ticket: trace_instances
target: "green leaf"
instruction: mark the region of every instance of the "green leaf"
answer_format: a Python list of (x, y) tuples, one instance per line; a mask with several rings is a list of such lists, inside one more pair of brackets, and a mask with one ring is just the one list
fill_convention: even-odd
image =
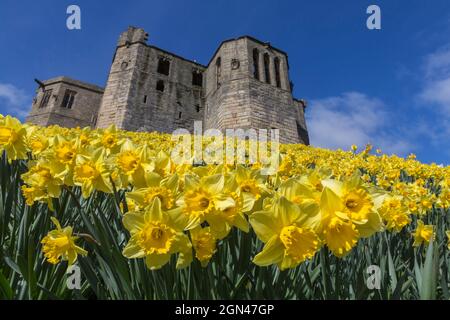
[(434, 245), (433, 240), (431, 240), (428, 246), (427, 252), (422, 275), (422, 284), (420, 292), (420, 298), (423, 300), (432, 300), (436, 299), (437, 285), (437, 249)]

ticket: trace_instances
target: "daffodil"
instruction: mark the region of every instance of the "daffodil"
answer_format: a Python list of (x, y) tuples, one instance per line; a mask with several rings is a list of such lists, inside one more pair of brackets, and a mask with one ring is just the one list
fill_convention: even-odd
[(450, 207), (450, 187), (447, 187), (442, 190), (440, 194), (438, 204), (444, 208), (449, 209)]
[(26, 142), (29, 150), (31, 150), (32, 154), (36, 156), (40, 155), (40, 154), (48, 148), (49, 144), (49, 140), (45, 135), (41, 133), (34, 127), (28, 128), (27, 129), (27, 138)]
[(45, 159), (35, 162), (31, 162), (30, 165), (29, 171), (21, 175), (21, 177), (25, 183), (29, 186), (33, 187), (35, 190), (39, 189), (45, 191), (45, 193), (51, 197), (56, 198), (60, 197), (61, 187), (64, 181), (64, 173), (56, 171), (51, 162), (47, 161)]
[(360, 234), (355, 224), (345, 212), (345, 205), (340, 197), (328, 187), (324, 187), (321, 198), (320, 207), (322, 217), (321, 226), (321, 234), (330, 250), (338, 257), (342, 257), (349, 253), (353, 247), (357, 244)]
[(103, 148), (106, 155), (108, 155), (112, 153), (116, 153), (120, 148), (120, 147), (123, 142), (115, 125), (110, 125), (108, 128), (99, 132), (99, 137), (91, 142), (97, 147)]
[(447, 230), (446, 233), (448, 244), (447, 242), (447, 247), (450, 251), (450, 230)]
[(159, 198), (155, 198), (152, 204), (143, 211), (139, 211), (129, 212), (124, 215), (123, 222), (124, 226), (130, 232), (131, 237), (123, 251), (124, 256), (128, 258), (145, 258), (146, 264), (148, 268), (153, 270), (158, 269), (168, 263), (172, 254), (180, 253), (177, 267), (184, 267), (188, 265), (192, 256), (192, 246), (187, 235), (183, 233), (185, 227), (182, 210), (163, 211), (161, 207), (161, 202)]
[(93, 152), (92, 156), (88, 157), (81, 155), (77, 156), (73, 177), (74, 184), (81, 187), (83, 197), (88, 198), (93, 191), (96, 190), (108, 193), (112, 193), (112, 187), (110, 181), (110, 172), (106, 166), (101, 152), (98, 150)]
[(435, 237), (433, 229), (434, 229), (434, 225), (425, 225), (420, 219), (417, 223), (417, 227), (413, 234), (414, 240), (413, 246), (420, 246), (422, 243), (427, 244)]
[(177, 205), (180, 206), (185, 214), (188, 221), (186, 228), (191, 229), (203, 223), (210, 216), (218, 210), (223, 210), (231, 206), (235, 205), (234, 200), (230, 197), (223, 194), (224, 182), (225, 177), (221, 174), (211, 175), (200, 178), (190, 175), (185, 176), (184, 193), (177, 202)]
[(10, 116), (0, 118), (0, 156), (3, 151), (6, 151), (6, 153), (8, 160), (27, 159), (26, 134), (26, 130), (19, 121), (19, 120)]
[(195, 256), (200, 262), (203, 267), (206, 267), (212, 257), (216, 251), (216, 243), (217, 239), (214, 236), (209, 227), (203, 228), (199, 226), (189, 231), (190, 233), (193, 247), (195, 251)]
[(117, 183), (119, 188), (127, 188), (130, 184), (137, 188), (141, 188), (146, 187), (145, 174), (154, 170), (154, 164), (150, 160), (148, 148), (144, 146), (137, 148), (133, 145), (133, 143), (127, 140), (122, 145), (120, 152), (111, 157), (112, 163), (111, 165), (115, 167), (117, 171)]
[(88, 252), (75, 244), (75, 241), (79, 238), (72, 236), (72, 227), (68, 226), (64, 228), (62, 228), (59, 222), (55, 217), (51, 217), (52, 222), (56, 225), (56, 229), (49, 232), (41, 241), (42, 245), (42, 250), (48, 262), (52, 264), (58, 264), (61, 260), (68, 261), (69, 266), (75, 263), (77, 259), (78, 254), (83, 255), (87, 255)]
[(133, 191), (127, 193), (127, 198), (134, 200), (137, 204), (143, 207), (150, 206), (155, 198), (159, 198), (160, 199), (163, 210), (168, 210), (174, 208), (177, 194), (178, 180), (178, 176), (175, 174), (171, 176), (164, 178), (155, 172), (151, 172), (146, 174), (144, 178), (146, 187), (140, 188)]
[(375, 211), (373, 200), (369, 192), (364, 188), (363, 183), (359, 175), (356, 174), (349, 178), (345, 178), (343, 182), (333, 179), (327, 179), (322, 181), (322, 184), (331, 190), (338, 196), (342, 204), (342, 205), (335, 208), (341, 218), (352, 221), (359, 233), (361, 237), (369, 237), (374, 233), (381, 230), (382, 226), (381, 218), (376, 210)]
[(277, 264), (281, 270), (295, 267), (302, 262), (312, 258), (321, 246), (321, 242), (317, 234), (307, 225), (302, 221), (307, 214), (301, 211), (300, 208), (282, 196), (274, 204), (270, 211), (258, 211), (248, 217), (253, 229), (260, 240), (265, 243), (263, 250), (255, 256), (253, 262), (260, 266), (265, 266)]
[(406, 226), (411, 222), (411, 220), (408, 209), (404, 205), (403, 201), (403, 197), (399, 196), (395, 196), (387, 195), (384, 201), (378, 210), (381, 216), (385, 223), (388, 230), (392, 230), (396, 232), (399, 232)]

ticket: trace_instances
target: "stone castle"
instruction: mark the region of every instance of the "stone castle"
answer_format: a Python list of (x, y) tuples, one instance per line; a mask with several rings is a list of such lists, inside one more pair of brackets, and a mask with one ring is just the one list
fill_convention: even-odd
[(269, 44), (248, 36), (223, 41), (206, 66), (171, 53), (147, 43), (148, 35), (142, 28), (131, 27), (121, 34), (116, 47), (107, 83), (105, 88), (64, 77), (59, 77), (41, 82), (36, 80), (39, 85), (27, 121), (44, 126), (56, 124), (67, 127), (82, 127), (105, 128), (112, 124), (121, 129), (132, 131), (150, 131), (171, 132), (178, 128), (193, 130), (194, 121), (202, 121), (204, 130), (212, 128), (221, 130), (237, 128), (248, 129), (280, 129), (280, 142), (310, 144), (304, 114), (306, 105), (303, 100), (298, 100), (292, 97), (292, 84), (289, 79), (289, 67), (287, 54)]

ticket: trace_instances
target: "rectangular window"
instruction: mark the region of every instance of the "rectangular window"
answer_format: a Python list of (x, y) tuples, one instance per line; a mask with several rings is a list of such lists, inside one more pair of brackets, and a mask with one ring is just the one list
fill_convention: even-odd
[(158, 73), (165, 75), (169, 75), (170, 66), (170, 62), (168, 59), (164, 58), (159, 58), (157, 70)]
[(63, 100), (61, 106), (61, 108), (64, 108), (71, 109), (73, 105), (76, 93), (75, 91), (68, 89), (66, 89)]
[(193, 71), (192, 76), (192, 85), (197, 86), (202, 86), (202, 73), (199, 71)]
[(49, 101), (52, 94), (52, 89), (49, 89), (44, 91), (43, 96), (40, 103), (39, 108), (45, 108), (48, 104)]
[(164, 92), (164, 81), (162, 80), (158, 80), (157, 82), (156, 89), (157, 91)]

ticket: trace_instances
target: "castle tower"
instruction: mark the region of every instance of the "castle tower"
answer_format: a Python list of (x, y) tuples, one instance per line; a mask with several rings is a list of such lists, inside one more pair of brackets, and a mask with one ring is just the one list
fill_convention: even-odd
[(288, 59), (286, 53), (258, 40), (247, 36), (222, 42), (208, 65), (206, 73), (206, 80), (205, 97), (206, 101), (205, 118), (205, 127), (224, 130), (229, 128), (280, 129), (280, 142), (289, 143), (309, 143), (304, 114), (305, 104), (293, 98), (291, 88), (288, 71)]
[(146, 43), (148, 36), (143, 29), (131, 27), (120, 36), (112, 64), (103, 99), (98, 116), (97, 127), (104, 128), (114, 123), (118, 128), (133, 131), (150, 131), (171, 132), (178, 128), (193, 129), (194, 120), (203, 120), (203, 73), (206, 68), (201, 64), (188, 60)]
[(103, 88), (66, 77), (59, 77), (40, 82), (39, 80), (39, 86), (36, 91), (36, 95), (33, 101), (31, 110), (25, 121), (43, 126), (54, 125), (58, 125), (66, 127), (85, 127), (89, 126), (94, 127), (97, 118), (97, 114), (102, 98), (103, 92)]

